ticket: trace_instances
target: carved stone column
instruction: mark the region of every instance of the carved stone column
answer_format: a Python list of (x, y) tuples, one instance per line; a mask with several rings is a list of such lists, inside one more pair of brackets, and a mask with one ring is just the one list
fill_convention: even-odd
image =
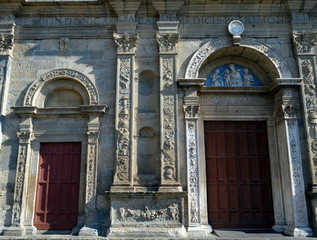
[[(157, 40), (159, 47), (159, 51), (160, 57), (159, 61), (160, 69), (160, 112), (161, 138), (160, 142), (161, 152), (161, 185), (160, 189), (164, 191), (169, 188), (175, 188), (181, 191), (179, 180), (178, 157), (177, 130), (177, 111), (178, 103), (177, 99), (176, 70), (177, 49), (178, 31), (178, 26), (179, 22), (169, 22), (165, 24), (164, 22), (158, 22), (159, 29), (157, 35)], [(170, 31), (164, 31), (167, 24)]]
[(303, 111), (305, 127), (306, 135), (305, 133), (306, 139), (307, 156), (311, 170), (311, 178), (312, 182), (311, 187), (309, 194), (311, 198), (312, 209), (314, 213), (314, 217), (315, 229), (317, 224), (317, 153), (317, 100), (316, 93), (317, 95), (316, 86), (317, 82), (316, 81), (317, 74), (316, 67), (316, 56), (314, 53), (313, 49), (317, 44), (317, 34), (314, 34), (302, 32), (303, 33), (293, 33), (293, 40), (296, 51), (296, 53), (300, 76), (303, 80), (301, 87)]
[(4, 117), (6, 113), (6, 105), (8, 97), (7, 97), (9, 86), (9, 79), (12, 59), (11, 54), (12, 56), (12, 53), (14, 33), (15, 24), (13, 23), (0, 23), (0, 147), (1, 149), (2, 137), (2, 128)]
[[(16, 172), (15, 184), (14, 189), (13, 204), (12, 213), (11, 226), (4, 230), (4, 235), (11, 236), (18, 236), (26, 234), (26, 229), (24, 226), (24, 211), (26, 207), (26, 188), (29, 174), (27, 170), (30, 160), (31, 142), (34, 138), (32, 121), (32, 117), (27, 117), (22, 120), (20, 126), (20, 131), (17, 132), (17, 136), (19, 140), (18, 155), (17, 159)], [(32, 228), (29, 233), (33, 233)]]
[(297, 120), (297, 113), (299, 109), (299, 94), (297, 86), (300, 84), (301, 79), (276, 79), (280, 86), (279, 90), (275, 95), (275, 113), (276, 131), (279, 144), (278, 147), (281, 170), (285, 216), (286, 225), (284, 228), (284, 232), (289, 235), (296, 236), (312, 236), (312, 231), (309, 227), (306, 202), (301, 152)]
[(185, 94), (183, 107), (185, 115), (186, 143), (187, 174), (187, 187), (188, 191), (187, 206), (187, 231), (190, 236), (207, 236), (212, 231), (209, 225), (205, 225), (201, 215), (201, 211), (205, 211), (201, 205), (202, 200), (201, 197), (200, 181), (199, 160), (199, 150), (198, 152), (199, 144), (198, 124), (199, 104), (199, 98), (196, 92), (205, 84), (205, 79), (178, 79), (179, 86), (183, 88)]
[(98, 233), (96, 223), (96, 199), (97, 177), (98, 150), (99, 132), (99, 117), (95, 115), (91, 115), (89, 118), (87, 136), (87, 149), (86, 182), (85, 205), (85, 226), (79, 230), (79, 236), (98, 236)]

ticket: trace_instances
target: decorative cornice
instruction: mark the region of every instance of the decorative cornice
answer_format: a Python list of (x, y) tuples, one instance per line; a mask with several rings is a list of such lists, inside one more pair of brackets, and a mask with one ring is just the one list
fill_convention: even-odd
[(116, 43), (118, 47), (118, 52), (121, 53), (134, 53), (135, 49), (136, 45), (137, 47), (137, 42), (139, 38), (138, 34), (130, 34), (126, 32), (127, 33), (122, 34), (114, 33), (113, 36)]
[(317, 45), (317, 38), (316, 34), (312, 34), (303, 33), (299, 34), (293, 34), (293, 40), (296, 47), (298, 53), (310, 53), (313, 46), (316, 45)]
[(176, 48), (177, 42), (179, 38), (179, 34), (172, 34), (166, 33), (168, 34), (157, 34), (156, 37), (159, 47), (160, 54), (161, 53), (163, 53), (176, 52)]

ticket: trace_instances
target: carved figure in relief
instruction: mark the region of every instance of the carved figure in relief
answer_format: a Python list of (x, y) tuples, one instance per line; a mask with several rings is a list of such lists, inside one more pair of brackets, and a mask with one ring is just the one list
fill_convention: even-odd
[(307, 114), (309, 114), (310, 132), (310, 136), (314, 139), (316, 139), (317, 137), (317, 112), (315, 111), (311, 111)]
[(231, 86), (242, 86), (243, 84), (242, 78), (240, 73), (238, 69), (237, 71), (235, 68), (235, 65), (234, 64), (230, 64), (229, 66), (230, 72), (230, 78)]
[(173, 73), (169, 70), (167, 68), (166, 72), (163, 77), (165, 83), (165, 87), (168, 87), (172, 85), (173, 83)]
[(228, 86), (232, 86), (230, 73), (229, 69), (226, 69), (224, 72), (224, 77), (225, 85)]
[(177, 204), (173, 204), (168, 207), (168, 208), (170, 212), (172, 220), (178, 220), (179, 218), (179, 211), (178, 206)]
[(174, 170), (171, 166), (167, 166), (165, 169), (164, 175), (165, 179), (170, 180), (175, 180), (174, 174)]
[(249, 69), (247, 68), (245, 68), (243, 69), (244, 73), (244, 86), (253, 86), (254, 84), (254, 80), (253, 76), (249, 73)]
[(216, 69), (213, 76), (211, 80), (212, 84), (212, 86), (222, 86), (222, 80), (220, 74), (219, 76), (220, 70), (218, 69)]
[(309, 85), (305, 85), (304, 87), (305, 93), (311, 96), (315, 95), (315, 86), (311, 84)]

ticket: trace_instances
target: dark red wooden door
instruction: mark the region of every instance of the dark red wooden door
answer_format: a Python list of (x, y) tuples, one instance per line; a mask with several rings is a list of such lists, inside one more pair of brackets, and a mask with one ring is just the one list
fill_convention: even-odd
[(206, 158), (209, 223), (214, 227), (223, 228), (255, 228), (270, 227), (274, 224), (270, 172), (267, 141), (266, 122), (223, 122), (205, 122), (205, 142)]
[(81, 143), (41, 143), (40, 154), (38, 179), (37, 190), (36, 204), (34, 222), (34, 226), (39, 230), (70, 230), (77, 225), (79, 193), (80, 171), (81, 147)]

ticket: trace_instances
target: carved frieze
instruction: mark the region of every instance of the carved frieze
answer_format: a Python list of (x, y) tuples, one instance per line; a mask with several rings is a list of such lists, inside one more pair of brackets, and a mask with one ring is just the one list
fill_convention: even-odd
[(114, 33), (113, 35), (115, 42), (117, 45), (117, 51), (120, 53), (134, 53), (135, 49), (135, 48), (137, 45), (138, 37), (139, 39), (138, 34), (132, 34), (126, 33), (122, 34)]
[(118, 220), (124, 222), (124, 221), (129, 222), (155, 222), (160, 221), (158, 222), (167, 221), (179, 221), (180, 219), (180, 214), (179, 205), (175, 203), (163, 208), (157, 208), (146, 206), (142, 209), (137, 209), (121, 207), (117, 210), (116, 217)]
[(159, 49), (159, 50), (161, 53), (176, 52), (176, 47), (179, 36), (179, 34), (170, 34), (166, 33), (168, 34), (157, 34), (156, 37), (158, 43)]
[(80, 82), (86, 89), (89, 95), (90, 103), (90, 105), (97, 105), (99, 101), (99, 97), (98, 96), (97, 91), (94, 85), (90, 80), (90, 79), (83, 74), (77, 71), (69, 69), (58, 69), (49, 72), (41, 76), (39, 80), (35, 81), (29, 88), (27, 91), (24, 101), (24, 106), (31, 106), (35, 94), (42, 85), (46, 82), (53, 79), (62, 77), (75, 80)]
[(305, 33), (300, 33), (302, 34), (293, 34), (293, 40), (296, 47), (298, 53), (310, 53), (313, 46), (317, 45), (317, 36)]
[(0, 51), (2, 52), (6, 52), (11, 49), (12, 49), (13, 45), (13, 35), (11, 34), (0, 34)]

